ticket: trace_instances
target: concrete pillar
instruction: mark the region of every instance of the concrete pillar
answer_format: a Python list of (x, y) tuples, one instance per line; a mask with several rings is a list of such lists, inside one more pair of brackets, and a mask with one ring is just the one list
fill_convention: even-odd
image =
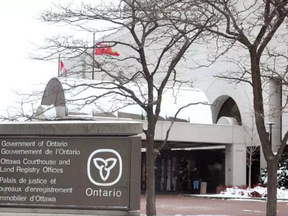
[(267, 125), (267, 132), (270, 132), (269, 128), (269, 124), (272, 124), (272, 149), (275, 153), (277, 151), (281, 143), (281, 127), (282, 121), (281, 123), (282, 109), (281, 111), (282, 103), (281, 99), (282, 97), (282, 88), (277, 79), (270, 79), (269, 84), (269, 113)]
[(225, 185), (228, 186), (241, 186), (246, 185), (246, 145), (244, 144), (233, 144), (231, 145), (226, 145), (225, 154)]

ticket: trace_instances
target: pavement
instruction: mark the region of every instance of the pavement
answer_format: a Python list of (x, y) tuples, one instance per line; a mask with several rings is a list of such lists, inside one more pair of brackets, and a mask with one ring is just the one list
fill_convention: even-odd
[[(190, 197), (179, 195), (156, 195), (157, 216), (222, 216), (265, 216), (266, 202), (265, 200), (258, 200), (236, 199), (218, 199), (210, 198), (210, 199), (198, 197)], [(277, 207), (278, 211), (277, 216), (288, 216), (288, 202), (283, 202), (278, 202)], [(145, 216), (145, 210), (146, 206), (145, 195), (141, 195), (141, 214)]]
[[(233, 196), (225, 195), (227, 196), (220, 194), (209, 194), (205, 195), (199, 194), (182, 194), (182, 196), (193, 197), (199, 198), (216, 199), (234, 199), (238, 200), (257, 201), (266, 201), (266, 198), (254, 197), (249, 197), (249, 198), (241, 196)], [(278, 198), (278, 201), (283, 202), (288, 202), (288, 199), (280, 198)]]

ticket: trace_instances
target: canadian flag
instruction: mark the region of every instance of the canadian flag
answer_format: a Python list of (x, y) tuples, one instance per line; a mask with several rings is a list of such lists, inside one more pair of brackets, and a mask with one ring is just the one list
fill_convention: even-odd
[(105, 55), (116, 56), (120, 56), (120, 54), (113, 48), (106, 44), (98, 44), (96, 49), (95, 50), (95, 55)]
[(61, 75), (64, 73), (66, 77), (67, 75), (67, 70), (64, 65), (63, 61), (61, 59), (60, 64), (60, 74), (61, 72), (60, 76)]

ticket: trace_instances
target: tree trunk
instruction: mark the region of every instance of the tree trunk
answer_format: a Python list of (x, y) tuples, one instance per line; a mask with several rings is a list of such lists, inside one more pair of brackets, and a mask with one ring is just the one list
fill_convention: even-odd
[(252, 154), (250, 151), (249, 158), (249, 170), (248, 179), (249, 177), (248, 182), (248, 187), (251, 188), (251, 180), (252, 166)]
[(148, 125), (146, 137), (146, 159), (147, 173), (146, 188), (146, 215), (149, 216), (156, 216), (156, 211), (155, 190), (155, 161), (154, 140), (154, 134), (155, 126), (153, 126), (153, 117), (150, 118), (152, 119), (148, 119)]
[(276, 157), (272, 160), (267, 161), (268, 178), (267, 191), (268, 195), (266, 205), (266, 216), (276, 216), (277, 214), (277, 172), (277, 166), (278, 162)]
[(266, 206), (266, 216), (277, 216), (277, 166), (278, 160), (271, 150), (271, 148), (267, 134), (265, 126), (264, 116), (263, 93), (261, 77), (260, 66), (260, 57), (257, 53), (257, 46), (254, 45), (249, 48), (251, 62), (251, 66), (253, 94), (253, 102), (255, 117), (256, 126), (257, 130), (261, 143), (266, 161), (267, 161), (268, 177), (267, 192), (268, 194)]

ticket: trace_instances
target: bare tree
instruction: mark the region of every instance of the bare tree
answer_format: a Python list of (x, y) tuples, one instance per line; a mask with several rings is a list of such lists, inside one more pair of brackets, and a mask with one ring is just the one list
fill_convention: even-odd
[[(277, 213), (277, 164), (287, 142), (288, 136), (288, 132), (286, 132), (276, 153), (273, 152), (266, 130), (265, 117), (265, 112), (264, 108), (265, 102), (263, 98), (263, 88), (268, 80), (279, 80), (279, 85), (287, 83), (287, 74), (286, 65), (284, 70), (278, 68), (284, 65), (275, 64), (277, 70), (270, 70), (273, 64), (271, 64), (271, 50), (274, 50), (274, 56), (281, 57), (283, 50), (279, 50), (283, 45), (286, 46), (285, 37), (287, 32), (286, 25), (288, 10), (288, 0), (253, 0), (249, 1), (227, 0), (198, 0), (198, 5), (207, 16), (213, 16), (213, 21), (218, 20), (217, 25), (211, 28), (208, 24), (205, 29), (213, 34), (225, 47), (225, 40), (235, 44), (233, 48), (234, 53), (230, 52), (234, 57), (230, 58), (240, 66), (241, 70), (226, 72), (217, 76), (230, 81), (250, 83), (253, 91), (253, 103), (256, 126), (266, 161), (268, 165), (268, 183), (267, 216), (275, 216)], [(193, 18), (189, 23), (198, 26)], [(272, 49), (276, 47), (279, 49)]]
[[(213, 25), (210, 17), (198, 10), (197, 3), (193, 7), (190, 2), (187, 9), (187, 2), (179, 0), (150, 1), (136, 0), (122, 0), (120, 6), (108, 1), (93, 5), (85, 2), (80, 5), (69, 4), (65, 5), (58, 4), (51, 10), (44, 11), (41, 16), (42, 21), (55, 24), (64, 23), (72, 28), (101, 35), (97, 42), (90, 45), (89, 41), (67, 37), (62, 35), (47, 39), (47, 44), (39, 49), (46, 52), (42, 57), (38, 55), (34, 58), (45, 60), (57, 59), (59, 53), (68, 60), (72, 62), (81, 59), (81, 64), (86, 66), (81, 70), (88, 71), (100, 81), (96, 82), (83, 81), (68, 85), (67, 91), (78, 89), (74, 100), (69, 102), (76, 104), (81, 107), (92, 104), (96, 106), (100, 100), (110, 97), (114, 104), (113, 111), (125, 106), (137, 104), (145, 111), (148, 125), (144, 132), (146, 136), (147, 176), (146, 199), (146, 215), (151, 216), (156, 215), (155, 196), (155, 176), (154, 161), (163, 145), (156, 149), (154, 141), (156, 123), (159, 119), (162, 107), (163, 95), (169, 84), (174, 89), (184, 84), (191, 85), (188, 81), (178, 80), (177, 64), (185, 55), (189, 47), (203, 38), (206, 24)], [(179, 22), (169, 18), (171, 15), (196, 20), (202, 24), (197, 26)], [(114, 48), (119, 52), (116, 56), (110, 53), (95, 57), (95, 49), (110, 49)], [(95, 89), (95, 95), (83, 96), (79, 100), (79, 96), (89, 88)], [(111, 34), (107, 36), (102, 35), (107, 32)]]
[[(0, 121), (6, 122), (7, 121), (11, 122), (24, 121), (33, 121), (37, 120), (36, 113), (38, 105), (39, 107), (40, 102), (43, 92), (36, 90), (38, 91), (33, 91), (25, 89), (24, 91), (22, 90), (15, 90), (11, 92), (12, 94), (10, 95), (13, 100), (11, 103), (6, 104), (6, 108), (2, 109), (0, 113)], [(41, 88), (43, 86), (37, 86)]]
[(251, 116), (252, 123), (251, 121), (251, 127), (244, 125), (243, 124), (244, 132), (243, 136), (245, 141), (247, 154), (247, 158), (248, 174), (248, 188), (251, 188), (252, 174), (252, 166), (254, 161), (258, 159), (255, 159), (255, 156), (259, 149), (259, 144), (258, 146), (259, 140), (258, 136), (255, 126), (254, 116)]

